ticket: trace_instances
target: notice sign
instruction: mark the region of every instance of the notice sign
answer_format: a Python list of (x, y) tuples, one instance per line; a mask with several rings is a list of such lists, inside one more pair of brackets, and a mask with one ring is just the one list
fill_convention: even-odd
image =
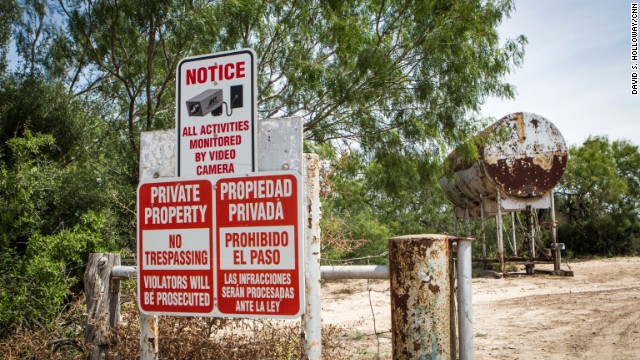
[(178, 176), (185, 177), (240, 173), (249, 173), (256, 170), (255, 157), (257, 85), (256, 56), (252, 49), (243, 50), (192, 57), (181, 60), (177, 68), (176, 95), (177, 163)]
[(199, 315), (211, 313), (214, 309), (213, 229), (212, 225), (213, 213), (213, 189), (210, 180), (184, 180), (176, 178), (139, 184), (138, 193), (137, 210), (138, 222), (138, 300), (141, 311), (147, 313), (171, 315)]
[(223, 316), (250, 317), (290, 318), (299, 316), (303, 310), (304, 295), (302, 234), (301, 181), (296, 171), (283, 173), (255, 173), (250, 176), (241, 176), (218, 178), (215, 184), (217, 273), (216, 278), (216, 295), (218, 303), (218, 310)]

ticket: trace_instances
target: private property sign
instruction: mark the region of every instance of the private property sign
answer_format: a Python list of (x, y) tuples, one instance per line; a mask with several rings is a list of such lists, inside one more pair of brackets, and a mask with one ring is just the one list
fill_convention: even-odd
[(177, 68), (176, 95), (177, 165), (177, 176), (190, 177), (234, 173), (248, 173), (256, 170), (255, 149), (256, 129), (257, 87), (256, 54), (250, 49), (186, 58), (180, 61)]
[(226, 316), (242, 315), (249, 316), (269, 314), (294, 317), (301, 314), (303, 297), (302, 244), (302, 210), (299, 205), (301, 193), (301, 183), (297, 174), (293, 172), (279, 175), (262, 175), (229, 177), (218, 179), (215, 186), (217, 257), (216, 293), (219, 311)]
[(224, 175), (202, 178), (171, 178), (141, 183), (138, 190), (138, 298), (141, 311), (150, 314), (202, 316), (293, 318), (302, 315), (304, 300), (304, 285), (302, 235), (301, 181), (298, 172), (284, 171), (233, 175)]
[(140, 184), (138, 191), (138, 293), (140, 309), (145, 313), (168, 314), (208, 314), (214, 310), (213, 277), (213, 206), (212, 202), (213, 190), (211, 182), (203, 179), (189, 180), (164, 179)]

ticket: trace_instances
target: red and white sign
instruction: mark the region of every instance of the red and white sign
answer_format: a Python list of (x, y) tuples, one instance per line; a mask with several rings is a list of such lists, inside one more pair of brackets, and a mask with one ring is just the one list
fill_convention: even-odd
[(139, 306), (142, 312), (167, 315), (201, 315), (210, 313), (214, 310), (213, 237), (213, 204), (212, 185), (209, 180), (200, 180), (166, 179), (143, 183), (138, 186), (138, 243), (138, 296)]
[(255, 143), (256, 139), (257, 84), (256, 55), (250, 48), (236, 51), (219, 53), (187, 58), (180, 61), (177, 68), (176, 96), (177, 162), (177, 175), (183, 177), (203, 176), (236, 173), (247, 173), (256, 171)]
[(217, 273), (216, 278), (216, 292), (218, 311), (224, 316), (248, 317), (293, 318), (301, 315), (304, 305), (304, 286), (302, 228), (301, 183), (299, 175), (295, 172), (257, 174), (246, 176), (226, 177), (217, 179), (215, 183)]
[(245, 318), (297, 318), (304, 312), (304, 288), (302, 210), (302, 186), (299, 173), (291, 171), (282, 171), (236, 175), (223, 175), (205, 178), (175, 178), (147, 180), (138, 186), (138, 300), (141, 311), (148, 314), (169, 315), (240, 317)]

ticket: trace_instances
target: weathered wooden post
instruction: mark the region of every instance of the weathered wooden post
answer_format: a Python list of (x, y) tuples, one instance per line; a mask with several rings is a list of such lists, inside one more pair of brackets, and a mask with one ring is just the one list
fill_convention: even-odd
[(455, 344), (451, 340), (451, 308), (452, 294), (451, 281), (453, 270), (451, 255), (452, 251), (452, 241), (457, 238), (444, 235), (410, 235), (389, 239), (390, 286), (391, 298), (392, 345), (393, 359), (450, 359), (455, 357)]
[(87, 321), (84, 334), (86, 344), (89, 346), (88, 359), (92, 360), (105, 359), (108, 346), (111, 345), (120, 314), (120, 279), (112, 279), (111, 275), (113, 267), (121, 265), (120, 254), (114, 254), (94, 253), (90, 255), (84, 277), (85, 291), (87, 310)]
[(159, 325), (159, 316), (149, 315), (141, 313), (139, 317), (140, 325), (140, 360), (153, 360), (158, 358), (159, 348), (159, 333), (158, 329)]

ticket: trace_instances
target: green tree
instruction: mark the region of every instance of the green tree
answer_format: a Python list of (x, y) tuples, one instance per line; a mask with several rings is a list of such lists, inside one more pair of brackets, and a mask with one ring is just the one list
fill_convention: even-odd
[(637, 254), (640, 249), (640, 213), (638, 206), (640, 199), (638, 189), (640, 174), (640, 154), (638, 147), (624, 141), (610, 141), (604, 137), (592, 137), (585, 141), (582, 146), (570, 148), (568, 166), (557, 192), (558, 207), (564, 218), (559, 230), (560, 237), (574, 252), (582, 254), (600, 254), (604, 255)]
[[(465, 138), (477, 129), (473, 114), (488, 95), (511, 97), (514, 90), (501, 79), (523, 60), (524, 36), (500, 45), (496, 28), (514, 8), (511, 0), (335, 0), (331, 1), (135, 0), (57, 0), (20, 0), (22, 14), (13, 34), (23, 63), (19, 74), (3, 82), (0, 91), (0, 159), (2, 204), (2, 267), (21, 280), (3, 283), (4, 308), (46, 309), (41, 317), (50, 319), (69, 282), (64, 278), (37, 274), (61, 274), (72, 277), (69, 267), (75, 267), (86, 252), (126, 244), (133, 248), (139, 131), (174, 127), (175, 70), (181, 57), (246, 47), (254, 48), (258, 56), (259, 113), (262, 118), (295, 115), (303, 117), (308, 149), (321, 149), (337, 166), (327, 183), (334, 191), (325, 193), (325, 219), (345, 219), (345, 230), (356, 239), (383, 240), (391, 235), (427, 229), (440, 232), (446, 220), (446, 206), (436, 181), (444, 148)], [(44, 279), (52, 279), (56, 294), (52, 303), (30, 308), (28, 294), (46, 290)], [(23, 319), (37, 320), (38, 314), (25, 312), (2, 322), (8, 324)], [(371, 241), (366, 252), (379, 252), (382, 241)]]
[[(138, 136), (140, 131), (173, 126), (176, 64), (185, 56), (249, 47), (254, 48), (258, 56), (259, 114), (263, 117), (298, 115), (303, 117), (305, 134), (310, 147), (338, 147), (345, 144), (356, 153), (362, 170), (358, 178), (343, 184), (362, 188), (362, 219), (380, 216), (379, 220), (393, 223), (394, 232), (415, 231), (418, 222), (429, 223), (417, 210), (429, 208), (436, 196), (437, 159), (447, 145), (466, 139), (476, 128), (477, 121), (472, 116), (487, 95), (511, 97), (514, 89), (502, 81), (503, 76), (522, 61), (525, 38), (520, 37), (500, 45), (496, 29), (514, 7), (511, 0), (417, 1), (396, 0), (390, 1), (352, 0), (297, 2), (281, 1), (118, 1), (59, 0), (48, 13), (56, 12), (64, 21), (52, 22), (58, 27), (43, 45), (50, 55), (42, 65), (47, 78), (63, 80), (71, 94), (98, 103), (104, 115), (128, 143), (115, 145), (112, 149), (130, 184), (121, 194), (121, 204), (132, 202), (137, 176)], [(335, 211), (345, 211), (343, 206), (334, 206)], [(33, 1), (35, 12), (41, 2)]]
[(614, 141), (611, 145), (614, 158), (619, 176), (624, 179), (626, 186), (626, 195), (621, 200), (620, 204), (621, 209), (628, 211), (637, 215), (640, 210), (640, 152), (638, 146), (625, 141)]
[[(397, 154), (390, 149), (385, 158), (370, 162), (363, 158), (362, 152), (345, 151), (328, 166), (324, 168), (326, 173), (323, 179), (324, 186), (321, 194), (323, 207), (322, 230), (325, 259), (345, 257), (350, 258), (384, 254), (387, 250), (387, 239), (392, 236), (421, 233), (438, 233), (449, 232), (453, 230), (451, 207), (440, 188), (438, 182), (442, 167), (438, 156), (409, 155)], [(390, 166), (401, 170), (397, 174), (387, 171)], [(383, 256), (369, 261), (385, 262), (387, 257)]]
[(0, 3), (0, 73), (4, 73), (6, 69), (6, 63), (7, 47), (11, 40), (12, 28), (19, 18), (20, 14), (20, 8), (15, 0), (6, 0)]
[(108, 100), (109, 117), (126, 122), (130, 145), (135, 154), (138, 131), (172, 126), (175, 70), (177, 62), (184, 56), (252, 46), (258, 55), (260, 113), (264, 117), (298, 115), (304, 118), (306, 139), (321, 143), (337, 139), (356, 140), (364, 151), (373, 152), (383, 149), (397, 137), (403, 148), (421, 148), (427, 140), (444, 142), (467, 137), (464, 130), (470, 127), (469, 112), (478, 109), (485, 95), (512, 96), (512, 88), (500, 80), (523, 56), (524, 37), (499, 45), (496, 27), (512, 9), (512, 1), (382, 1), (360, 0), (294, 2), (286, 1), (195, 1), (186, 3), (174, 1), (60, 1), (60, 8), (67, 20), (68, 32), (59, 32), (65, 38), (54, 42), (68, 54), (65, 79), (74, 93)]
[[(100, 101), (105, 106), (104, 113), (107, 119), (123, 123), (130, 148), (128, 153), (137, 157), (139, 131), (174, 127), (175, 70), (180, 59), (189, 55), (212, 51), (208, 47), (219, 34), (214, 4), (201, 1), (186, 2), (169, 0), (153, 1), (128, 0), (115, 2), (109, 1), (65, 1), (59, 0), (59, 12), (65, 19), (69, 31), (61, 34), (52, 50), (64, 56), (65, 63), (57, 67), (56, 74), (67, 83), (70, 91), (79, 96)], [(132, 181), (137, 181), (137, 173), (133, 166)]]

